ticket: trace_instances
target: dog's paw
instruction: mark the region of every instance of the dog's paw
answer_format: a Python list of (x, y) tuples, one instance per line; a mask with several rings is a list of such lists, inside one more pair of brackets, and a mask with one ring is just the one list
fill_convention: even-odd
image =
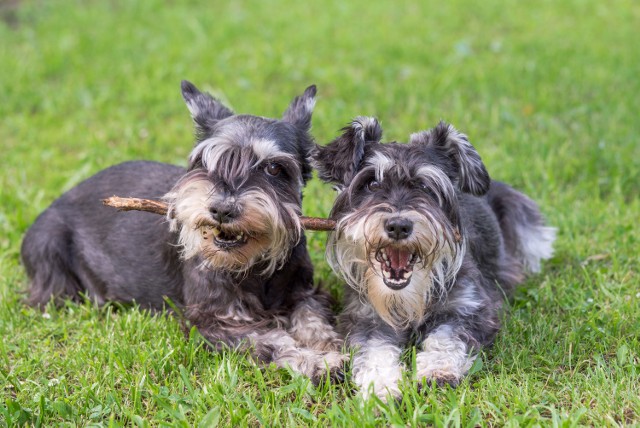
[(416, 378), (420, 385), (424, 379), (428, 385), (435, 382), (440, 387), (448, 384), (452, 387), (456, 387), (469, 370), (473, 361), (473, 357), (464, 356), (464, 358), (455, 355), (447, 356), (440, 353), (420, 352), (416, 357)]
[(430, 385), (435, 384), (436, 386), (441, 388), (447, 385), (451, 386), (453, 388), (457, 387), (463, 377), (457, 377), (451, 373), (443, 372), (429, 372), (431, 373), (416, 374), (416, 378), (418, 382), (418, 390), (421, 391), (423, 390), (423, 384), (428, 389)]
[(334, 351), (329, 351), (323, 354), (322, 360), (318, 366), (315, 375), (310, 378), (317, 384), (328, 376), (329, 380), (333, 383), (342, 383), (345, 379), (346, 367), (350, 356)]
[(387, 367), (378, 367), (370, 369), (362, 369), (356, 372), (353, 379), (359, 390), (359, 394), (365, 399), (376, 396), (385, 403), (390, 400), (398, 400), (402, 395), (399, 385), (402, 377), (402, 367), (398, 365)]
[(286, 367), (311, 379), (314, 384), (318, 384), (328, 377), (332, 381), (340, 381), (344, 380), (345, 366), (348, 360), (348, 355), (336, 351), (322, 352), (306, 348), (292, 348), (280, 353), (273, 361), (278, 367)]
[(434, 382), (439, 386), (443, 386), (447, 383), (453, 387), (457, 386), (463, 377), (468, 373), (476, 356), (468, 352), (466, 344), (455, 335), (451, 326), (447, 325), (443, 325), (427, 336), (422, 345), (423, 350), (416, 355), (416, 379), (420, 382), (425, 379), (429, 385)]

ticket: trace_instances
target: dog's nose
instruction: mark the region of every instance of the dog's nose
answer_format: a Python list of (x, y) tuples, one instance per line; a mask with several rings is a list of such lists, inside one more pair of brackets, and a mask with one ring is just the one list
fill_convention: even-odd
[(385, 226), (385, 230), (389, 238), (396, 240), (402, 240), (408, 238), (411, 234), (413, 230), (413, 222), (407, 219), (396, 217), (397, 218), (392, 218), (386, 221)]
[(232, 221), (237, 217), (238, 213), (234, 206), (229, 204), (218, 204), (210, 206), (209, 210), (214, 220), (218, 221), (220, 223), (226, 223)]

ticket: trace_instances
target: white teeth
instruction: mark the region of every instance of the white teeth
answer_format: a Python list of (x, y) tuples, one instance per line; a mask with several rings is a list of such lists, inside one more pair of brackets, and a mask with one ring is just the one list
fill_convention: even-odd
[(383, 260), (387, 261), (388, 259), (388, 257), (385, 250), (382, 250), (382, 254), (381, 252)]
[(236, 237), (236, 240), (241, 240), (243, 236), (243, 233), (240, 233), (242, 234), (238, 234)]
[(220, 235), (221, 232), (220, 231), (218, 228), (212, 228), (212, 232), (216, 237)]

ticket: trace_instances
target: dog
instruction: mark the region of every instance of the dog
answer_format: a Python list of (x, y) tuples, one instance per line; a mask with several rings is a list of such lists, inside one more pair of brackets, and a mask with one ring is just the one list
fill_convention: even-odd
[[(181, 87), (183, 96), (196, 127), (196, 143), (190, 155), (187, 168), (146, 161), (127, 162), (103, 170), (64, 194), (39, 216), (24, 237), (21, 252), (23, 264), (30, 279), (28, 304), (42, 308), (50, 301), (89, 299), (101, 305), (109, 301), (132, 302), (152, 310), (166, 310), (167, 298), (180, 309), (189, 324), (196, 327), (214, 350), (224, 347), (247, 348), (259, 361), (288, 367), (315, 380), (328, 374), (340, 378), (344, 357), (340, 351), (343, 342), (333, 327), (330, 296), (313, 287), (313, 270), (300, 221), (302, 189), (311, 176), (310, 155), (314, 144), (309, 132), (317, 87), (311, 86), (293, 100), (280, 120), (248, 115), (237, 115), (215, 98), (200, 91), (190, 82), (183, 81)], [(119, 214), (101, 204), (101, 199), (113, 195), (132, 195), (144, 198), (164, 198), (168, 205), (167, 219), (149, 213), (135, 212)]]
[(500, 327), (500, 310), (505, 299), (526, 274), (539, 272), (541, 260), (551, 258), (556, 229), (547, 227), (537, 205), (528, 197), (505, 184), (491, 179), (479, 155), (465, 135), (443, 121), (431, 130), (411, 134), (408, 144), (381, 143), (382, 130), (376, 118), (358, 117), (334, 140), (326, 146), (318, 146), (313, 156), (320, 179), (335, 185), (339, 192), (330, 215), (337, 223), (336, 230), (328, 236), (326, 255), (332, 268), (349, 286), (345, 308), (338, 321), (348, 346), (356, 350), (351, 362), (353, 381), (365, 397), (374, 394), (382, 399), (401, 396), (400, 383), (403, 372), (402, 351), (413, 343), (417, 348), (415, 376), (418, 382), (457, 385), (469, 370), (480, 349), (491, 344)]

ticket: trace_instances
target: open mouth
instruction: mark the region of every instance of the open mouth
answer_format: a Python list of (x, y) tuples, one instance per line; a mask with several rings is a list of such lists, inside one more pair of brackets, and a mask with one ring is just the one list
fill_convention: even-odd
[(215, 245), (222, 250), (228, 250), (239, 247), (247, 243), (248, 235), (241, 231), (235, 231), (228, 229), (223, 229), (213, 226), (202, 227), (202, 235), (204, 240), (212, 239)]
[(404, 288), (410, 283), (415, 263), (419, 260), (419, 256), (406, 248), (396, 247), (386, 247), (379, 250), (376, 254), (375, 258), (380, 264), (382, 274), (385, 285), (394, 290), (400, 290)]

